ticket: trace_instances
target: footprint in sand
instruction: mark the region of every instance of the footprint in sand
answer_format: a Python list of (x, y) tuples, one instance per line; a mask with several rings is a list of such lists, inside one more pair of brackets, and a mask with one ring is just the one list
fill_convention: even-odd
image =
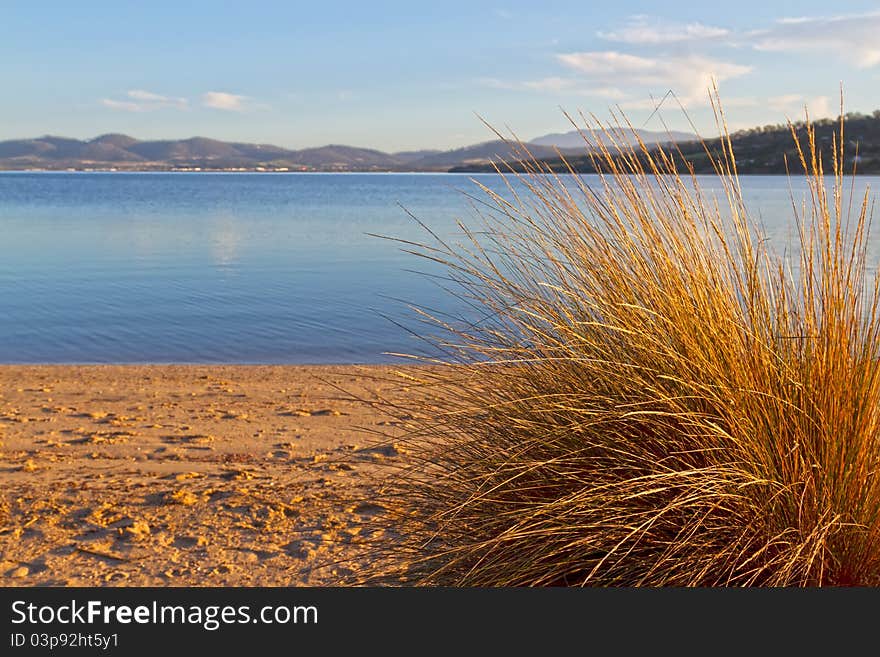
[(185, 434), (183, 435), (174, 435), (166, 436), (162, 438), (164, 442), (173, 443), (183, 443), (189, 445), (208, 445), (215, 442), (216, 438), (212, 435), (208, 434)]
[(366, 502), (362, 502), (350, 508), (349, 511), (356, 515), (364, 517), (372, 517), (386, 511), (385, 507), (376, 503)]
[(204, 547), (208, 545), (210, 541), (204, 536), (198, 535), (196, 536), (179, 536), (174, 539), (173, 544), (176, 547), (185, 549), (197, 547)]

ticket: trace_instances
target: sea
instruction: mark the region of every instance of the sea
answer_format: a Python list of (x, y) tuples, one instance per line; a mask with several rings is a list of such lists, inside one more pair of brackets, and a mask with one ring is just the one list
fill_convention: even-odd
[[(452, 292), (443, 266), (412, 253), (410, 242), (425, 243), (436, 237), (453, 243), (466, 238), (462, 226), (479, 226), (478, 213), (486, 209), (484, 187), (510, 197), (506, 182), (498, 175), (346, 173), (174, 173), (0, 172), (0, 363), (400, 363), (400, 354), (432, 355), (434, 348), (419, 337), (429, 331), (413, 305), (442, 317), (465, 317), (471, 307)], [(783, 251), (795, 234), (794, 208), (808, 193), (805, 180), (783, 176), (743, 176), (743, 194), (752, 215)], [(855, 195), (880, 187), (880, 177), (855, 178)], [(700, 181), (706, 193), (720, 194), (718, 181), (708, 176)], [(586, 184), (597, 184), (596, 178), (584, 175)]]

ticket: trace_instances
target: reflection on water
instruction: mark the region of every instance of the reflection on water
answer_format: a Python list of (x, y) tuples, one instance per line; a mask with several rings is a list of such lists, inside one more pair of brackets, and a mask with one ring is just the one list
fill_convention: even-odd
[[(458, 303), (430, 280), (407, 270), (436, 271), (429, 263), (402, 252), (395, 243), (368, 236), (368, 232), (417, 240), (425, 236), (399, 205), (407, 207), (443, 236), (457, 236), (456, 219), (474, 217), (468, 201), (458, 190), (475, 191), (468, 177), (451, 175), (303, 174), (15, 174), (0, 174), (0, 362), (254, 362), (287, 363), (376, 362), (393, 360), (383, 352), (417, 352), (422, 346), (394, 322), (412, 318), (400, 300), (415, 302), (442, 312), (459, 311)], [(794, 235), (787, 178), (767, 176), (743, 179), (745, 195), (772, 239), (781, 242)], [(496, 176), (480, 176), (480, 182), (502, 192), (504, 186)], [(875, 188), (877, 179), (859, 178), (857, 189), (870, 181)], [(804, 193), (796, 180), (795, 195)]]
[(237, 263), (239, 255), (239, 246), (242, 240), (242, 236), (238, 225), (231, 217), (218, 220), (211, 237), (212, 250), (211, 248), (212, 258), (215, 266), (222, 268), (230, 268)]

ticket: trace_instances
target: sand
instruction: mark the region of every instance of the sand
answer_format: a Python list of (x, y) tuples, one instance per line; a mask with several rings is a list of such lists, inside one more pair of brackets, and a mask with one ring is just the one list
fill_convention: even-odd
[(352, 399), (351, 394), (373, 399), (379, 394), (408, 394), (386, 378), (396, 376), (394, 367), (226, 366), (5, 366), (0, 366), (0, 586), (243, 586), (336, 585), (363, 566), (363, 541), (381, 533), (383, 508), (375, 477), (406, 460), (406, 453), (391, 446), (377, 448), (373, 430), (394, 435), (405, 430), (372, 406)]

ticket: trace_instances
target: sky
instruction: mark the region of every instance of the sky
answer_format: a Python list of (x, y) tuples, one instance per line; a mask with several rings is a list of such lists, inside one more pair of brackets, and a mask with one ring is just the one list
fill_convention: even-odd
[[(0, 15), (0, 140), (53, 134), (84, 139), (115, 131), (143, 139), (202, 137), (303, 148), (335, 143), (392, 151), (459, 147), (493, 138), (479, 117), (524, 139), (571, 129), (562, 111), (591, 113), (603, 118), (619, 109), (636, 127), (690, 129), (689, 120), (703, 136), (717, 134), (707, 90), (715, 79), (730, 127), (736, 129), (801, 118), (806, 106), (814, 118), (838, 115), (842, 84), (847, 112), (880, 109), (880, 7), (876, 1), (801, 0), (797, 3), (749, 0), (735, 2), (545, 1), (345, 2), (222, 2), (152, 0), (148, 3), (88, 1), (3, 0)], [(656, 114), (653, 107), (670, 90), (674, 91)]]

